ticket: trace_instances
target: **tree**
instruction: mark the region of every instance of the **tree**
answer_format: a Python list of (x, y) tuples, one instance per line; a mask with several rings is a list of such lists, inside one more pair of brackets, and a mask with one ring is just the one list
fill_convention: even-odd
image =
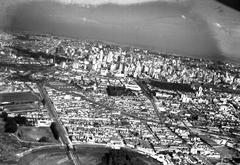
[(42, 137), (37, 141), (40, 142), (49, 142), (49, 138), (48, 138), (44, 136)]
[(98, 122), (94, 122), (93, 125), (95, 127), (100, 127), (101, 126)]
[(59, 140), (59, 133), (57, 128), (57, 124), (54, 122), (52, 122), (51, 126), (50, 124), (50, 129), (51, 129), (55, 139), (58, 140)]
[(6, 121), (8, 117), (8, 113), (4, 111), (3, 111), (1, 115), (1, 116), (4, 120), (5, 121)]
[(42, 103), (44, 107), (46, 103), (45, 99), (42, 99)]
[(22, 117), (19, 113), (19, 115), (14, 117), (15, 120), (17, 124), (21, 125), (25, 125), (27, 122), (27, 121), (26, 117)]
[(73, 136), (71, 134), (69, 137), (70, 141), (73, 141)]
[(5, 132), (10, 133), (15, 133), (17, 131), (18, 127), (16, 121), (12, 118), (8, 118), (5, 124), (5, 125), (4, 129), (5, 127)]

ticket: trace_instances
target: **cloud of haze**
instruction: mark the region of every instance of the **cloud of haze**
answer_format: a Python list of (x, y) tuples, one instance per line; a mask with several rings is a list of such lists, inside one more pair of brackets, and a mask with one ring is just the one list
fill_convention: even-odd
[(89, 7), (89, 5), (97, 6), (100, 5), (107, 4), (112, 3), (110, 4), (125, 5), (129, 5), (145, 3), (150, 2), (156, 2), (154, 1), (163, 2), (175, 3), (180, 2), (189, 1), (191, 0), (0, 0), (0, 27), (2, 27), (7, 24), (8, 24), (8, 20), (9, 21), (7, 16), (9, 12), (8, 13), (8, 8), (9, 6), (18, 5), (22, 3), (33, 2), (50, 1), (57, 2), (68, 5), (79, 5)]
[[(99, 36), (100, 40), (106, 40), (111, 41), (117, 39), (122, 40), (118, 42), (130, 44), (139, 43), (138, 45), (143, 46), (147, 45), (153, 48), (160, 48), (178, 51), (183, 54), (208, 54), (211, 56), (216, 54), (229, 55), (232, 57), (239, 57), (240, 46), (240, 30), (240, 13), (219, 3), (215, 0), (0, 0), (0, 27), (4, 30), (20, 28), (20, 30), (32, 30), (44, 32), (54, 32), (61, 35), (68, 35), (88, 38), (91, 34), (94, 37)], [(103, 5), (105, 4), (117, 4), (115, 5)], [(158, 2), (156, 3), (147, 3), (149, 2)], [(86, 35), (84, 29), (88, 32)], [(192, 44), (192, 46), (185, 47)]]
[[(187, 0), (50, 0), (48, 1), (53, 1), (62, 3), (67, 4), (72, 4), (89, 5), (98, 5), (105, 4), (109, 3), (122, 5), (135, 4), (151, 2), (157, 1), (162, 2), (180, 2), (189, 1)], [(0, 0), (0, 4), (1, 8), (6, 6), (8, 5), (20, 3), (24, 2), (28, 2), (45, 1), (43, 0)]]
[(109, 3), (122, 5), (135, 4), (150, 2), (154, 1), (167, 2), (178, 2), (187, 1), (185, 0), (86, 0), (88, 1), (84, 0), (54, 0), (52, 1), (57, 1), (62, 3), (71, 4), (78, 4), (95, 5), (99, 5)]

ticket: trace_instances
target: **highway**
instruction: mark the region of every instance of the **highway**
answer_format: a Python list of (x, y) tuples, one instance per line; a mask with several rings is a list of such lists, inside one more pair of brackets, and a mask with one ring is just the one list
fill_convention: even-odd
[(45, 101), (45, 105), (48, 111), (49, 115), (53, 120), (56, 123), (59, 134), (60, 142), (61, 140), (62, 145), (66, 145), (67, 147), (68, 156), (71, 161), (72, 159), (73, 164), (75, 165), (79, 165), (79, 164), (75, 156), (72, 151), (73, 149), (73, 145), (64, 126), (63, 127), (62, 123), (59, 118), (55, 108), (44, 87), (42, 83), (37, 83), (37, 86), (41, 96)]

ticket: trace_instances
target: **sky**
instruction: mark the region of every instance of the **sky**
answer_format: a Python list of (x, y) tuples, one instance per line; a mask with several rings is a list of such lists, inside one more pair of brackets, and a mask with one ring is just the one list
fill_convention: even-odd
[(64, 3), (82, 4), (98, 5), (102, 4), (111, 3), (115, 4), (124, 5), (140, 3), (155, 1), (172, 2), (176, 2), (185, 1), (187, 0), (54, 0), (57, 1)]
[[(95, 5), (99, 5), (109, 3), (124, 5), (140, 3), (156, 1), (169, 2), (177, 2), (188, 1), (186, 0), (49, 0), (51, 1), (55, 1), (67, 4), (74, 4)], [(39, 1), (43, 1), (41, 0), (0, 0), (1, 4), (5, 5), (10, 4), (18, 3), (22, 2)]]
[[(63, 26), (58, 25), (65, 23), (67, 27), (70, 20), (78, 20), (78, 25), (74, 25), (76, 30), (86, 25), (88, 20), (90, 20), (88, 25), (92, 28), (95, 28), (92, 33), (97, 36), (115, 28), (114, 33), (111, 38), (117, 38), (114, 35), (119, 33), (118, 38), (129, 37), (128, 31), (132, 30), (136, 41), (146, 40), (145, 43), (159, 45), (164, 45), (165, 43), (160, 42), (160, 39), (165, 41), (168, 38), (174, 37), (171, 43), (177, 46), (186, 45), (190, 42), (194, 41), (199, 45), (207, 40), (208, 36), (214, 39), (215, 44), (224, 55), (229, 54), (240, 59), (239, 55), (240, 49), (240, 12), (235, 11), (219, 3), (215, 0), (0, 0), (0, 27), (4, 27), (7, 25), (13, 25), (24, 24), (20, 22), (29, 21), (25, 24), (35, 25), (35, 17), (40, 19), (42, 21), (47, 20), (55, 26), (47, 27), (47, 22), (45, 29), (50, 29), (50, 31), (56, 31), (61, 28), (65, 30)], [(42, 2), (59, 2), (63, 4), (78, 4), (80, 8), (70, 12), (65, 8), (52, 8), (48, 6), (43, 7)], [(37, 6), (32, 10), (24, 6), (30, 6), (23, 4), (26, 2), (39, 2), (40, 6)], [(146, 2), (158, 1), (157, 5), (153, 5), (150, 9), (148, 4), (145, 5)], [(109, 4), (119, 4), (107, 9), (105, 4)], [(97, 25), (95, 24), (100, 21), (100, 28), (96, 29)], [(91, 8), (91, 5), (96, 6), (96, 8)], [(101, 31), (101, 28), (105, 28), (105, 31)], [(128, 9), (125, 9), (125, 5), (131, 5), (126, 7)], [(144, 3), (143, 5), (133, 5), (136, 4), (140, 4)], [(118, 25), (123, 27), (118, 29)], [(210, 44), (209, 49), (213, 49)], [(132, 25), (126, 27), (126, 24)], [(181, 41), (184, 38), (186, 42)], [(168, 3), (160, 3), (162, 2), (170, 2)], [(34, 18), (30, 18), (33, 14)], [(158, 43), (153, 39), (157, 39)], [(120, 21), (120, 24), (115, 23)], [(175, 37), (177, 34), (179, 37)]]

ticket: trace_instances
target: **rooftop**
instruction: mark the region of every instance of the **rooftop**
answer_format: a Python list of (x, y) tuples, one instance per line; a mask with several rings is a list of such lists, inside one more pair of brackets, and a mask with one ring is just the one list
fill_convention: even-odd
[(16, 102), (14, 103), (19, 102), (30, 102), (39, 101), (39, 100), (38, 96), (33, 94), (34, 93), (28, 92), (13, 92), (11, 93), (0, 93), (0, 103), (9, 102), (9, 103)]

